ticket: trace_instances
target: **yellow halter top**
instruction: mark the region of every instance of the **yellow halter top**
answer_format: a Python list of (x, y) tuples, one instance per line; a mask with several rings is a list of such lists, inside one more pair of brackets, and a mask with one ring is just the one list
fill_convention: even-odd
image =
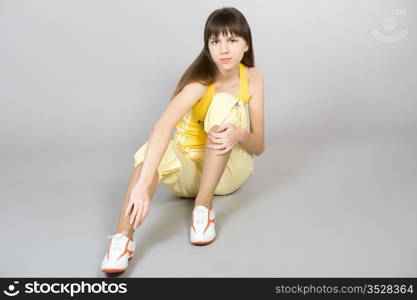
[[(215, 94), (215, 84), (213, 83), (208, 86), (206, 91), (203, 97), (195, 103), (179, 122), (176, 126), (176, 130), (174, 136), (174, 142), (175, 142), (184, 148), (205, 148), (207, 134), (204, 130), (204, 120), (212, 99)], [(247, 67), (241, 63), (239, 65), (239, 91), (236, 97), (242, 100), (245, 105), (250, 102), (249, 93), (249, 89), (247, 75)]]

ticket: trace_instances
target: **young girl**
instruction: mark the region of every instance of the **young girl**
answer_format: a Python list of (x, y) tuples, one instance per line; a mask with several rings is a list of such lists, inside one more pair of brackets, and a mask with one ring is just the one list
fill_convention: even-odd
[[(127, 268), (129, 259), (133, 256), (136, 245), (133, 231), (141, 224), (148, 213), (150, 201), (155, 192), (158, 183), (163, 182), (173, 194), (179, 197), (196, 198), (191, 218), (190, 241), (196, 245), (206, 245), (215, 239), (215, 213), (212, 203), (213, 195), (224, 195), (232, 193), (240, 187), (254, 171), (253, 155), (260, 155), (264, 150), (264, 87), (262, 74), (255, 66), (250, 27), (242, 13), (233, 7), (226, 7), (215, 11), (207, 19), (204, 31), (204, 47), (199, 55), (182, 76), (168, 106), (154, 126), (149, 139), (134, 155), (135, 163), (123, 204), (115, 234), (106, 238), (111, 240), (100, 269), (108, 273), (122, 272)], [(246, 103), (249, 107), (250, 131), (246, 129)], [(174, 138), (170, 141), (170, 135), (175, 126)]]

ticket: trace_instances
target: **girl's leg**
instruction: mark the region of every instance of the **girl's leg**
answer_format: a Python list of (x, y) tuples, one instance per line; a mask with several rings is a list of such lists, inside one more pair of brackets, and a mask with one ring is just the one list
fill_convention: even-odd
[[(206, 207), (211, 210), (212, 206), (212, 202), (215, 190), (224, 172), (227, 162), (232, 151), (222, 155), (216, 155), (217, 150), (206, 147), (205, 152), (203, 165), (203, 169), (201, 181), (198, 193), (195, 202), (195, 206), (202, 205)], [(219, 126), (215, 124), (210, 131), (214, 130)], [(207, 140), (207, 145), (211, 144), (208, 138)]]
[[(241, 155), (235, 156), (231, 152), (239, 149), (234, 148), (226, 154), (220, 155), (216, 155), (217, 150), (206, 147), (203, 165), (201, 180), (198, 193), (195, 202), (195, 206), (200, 205), (206, 206), (209, 210), (212, 208), (212, 201), (215, 193), (219, 195), (225, 195), (233, 192), (237, 187), (238, 180), (242, 174), (233, 174), (225, 173), (225, 169), (231, 157), (232, 158), (237, 158), (240, 164)], [(225, 123), (229, 123), (233, 124), (239, 128), (246, 128), (246, 112), (242, 100), (236, 98), (232, 95), (221, 93), (214, 95), (206, 115), (204, 123), (204, 129), (208, 134), (221, 124)], [(211, 144), (210, 139), (207, 139), (207, 145)], [(243, 159), (241, 163), (245, 164), (248, 161)], [(230, 176), (237, 177), (230, 181)], [(237, 165), (235, 159), (233, 165)], [(238, 144), (234, 146), (239, 147)]]
[[(116, 233), (127, 231), (129, 239), (133, 240), (133, 235), (134, 231), (133, 227), (129, 222), (131, 216), (131, 212), (127, 217), (124, 216), (126, 208), (130, 200), (131, 191), (136, 184), (139, 178), (140, 173), (142, 168), (143, 162), (141, 162), (133, 169), (128, 185), (127, 191), (125, 195), (120, 214), (119, 218), (119, 222), (116, 228)], [(157, 188), (159, 176), (157, 171), (151, 187), (151, 196), (152, 198)]]

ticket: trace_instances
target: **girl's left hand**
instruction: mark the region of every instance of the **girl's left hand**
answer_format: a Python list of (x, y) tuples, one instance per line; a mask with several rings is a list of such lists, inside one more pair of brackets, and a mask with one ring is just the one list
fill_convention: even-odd
[(211, 149), (222, 150), (217, 152), (216, 151), (216, 155), (221, 155), (227, 153), (232, 150), (235, 145), (239, 143), (241, 134), (241, 129), (230, 123), (225, 123), (221, 125), (215, 125), (212, 130), (208, 133), (207, 138), (207, 142), (208, 142), (206, 146)]

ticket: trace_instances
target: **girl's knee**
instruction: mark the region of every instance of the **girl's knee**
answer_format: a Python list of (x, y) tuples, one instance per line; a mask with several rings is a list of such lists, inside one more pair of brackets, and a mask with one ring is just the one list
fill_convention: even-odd
[(230, 185), (225, 185), (220, 181), (215, 190), (215, 195), (226, 195), (231, 194), (237, 190), (235, 187), (229, 184)]
[(214, 194), (216, 195), (220, 195), (222, 196), (231, 194), (235, 192), (235, 189), (219, 189), (217, 190), (216, 190)]
[(222, 93), (214, 96), (211, 102), (204, 121), (204, 128), (207, 133), (215, 126), (219, 126), (225, 123), (230, 123), (240, 128), (241, 119), (245, 117), (245, 113), (244, 108), (240, 105), (236, 105), (240, 100), (234, 97), (232, 94)]
[(216, 132), (216, 130), (219, 126), (220, 128), (220, 125), (214, 125), (210, 128), (209, 133)]

